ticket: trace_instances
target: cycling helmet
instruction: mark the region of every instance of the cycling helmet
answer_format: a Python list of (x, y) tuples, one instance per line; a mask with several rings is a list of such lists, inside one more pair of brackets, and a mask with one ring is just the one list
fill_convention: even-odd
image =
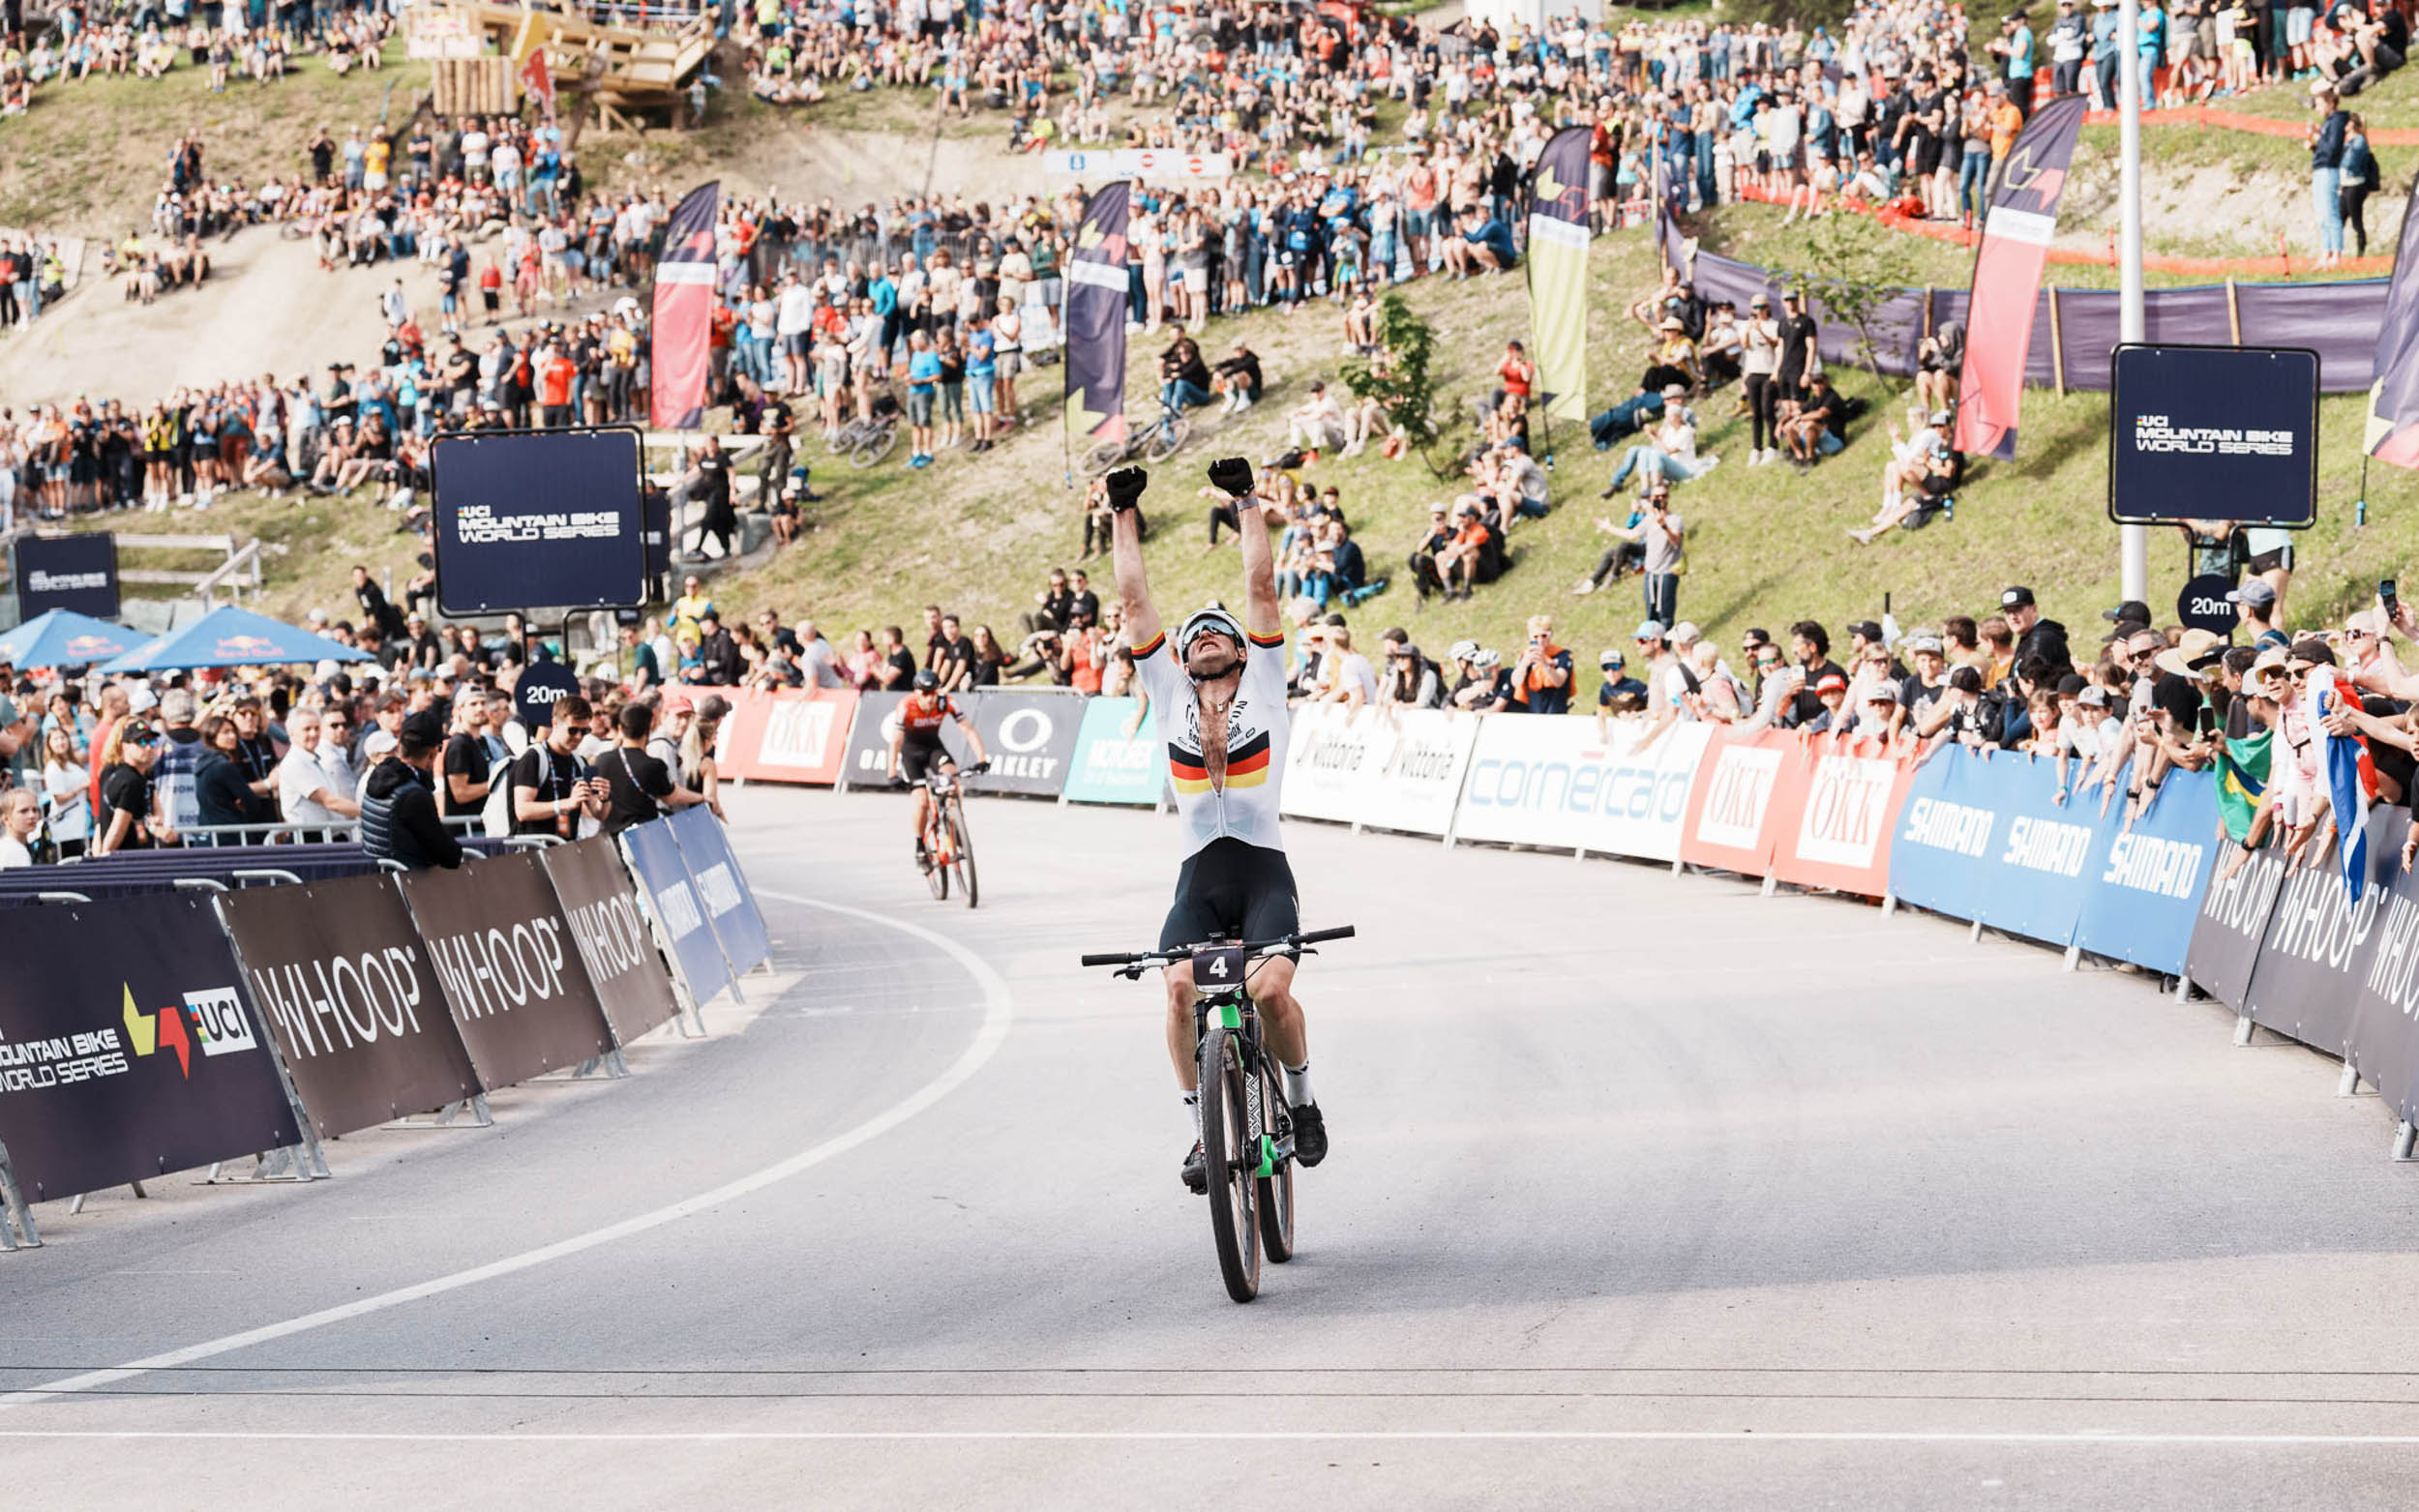
[(1502, 662), (1502, 652), (1482, 648), (1476, 652), (1472, 660), (1474, 666), (1480, 669), (1489, 669), (1500, 666)]
[(1216, 633), (1226, 636), (1235, 642), (1239, 664), (1247, 654), (1248, 644), (1242, 625), (1226, 609), (1213, 606), (1195, 612), (1183, 622), (1176, 637), (1175, 646), (1180, 662), (1185, 661), (1193, 644), (1204, 633)]
[(1480, 647), (1475, 639), (1463, 638), (1453, 643), (1449, 650), (1449, 658), (1456, 662), (1465, 662), (1474, 660), (1479, 653)]
[(939, 689), (940, 681), (937, 673), (928, 667), (915, 673), (912, 682), (913, 690), (919, 692), (931, 692)]

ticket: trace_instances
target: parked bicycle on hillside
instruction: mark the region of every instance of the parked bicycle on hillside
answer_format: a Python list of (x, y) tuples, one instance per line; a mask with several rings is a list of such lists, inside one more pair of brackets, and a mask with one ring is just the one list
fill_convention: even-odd
[(1181, 449), (1190, 437), (1191, 420), (1182, 410), (1162, 399), (1158, 418), (1141, 429), (1128, 425), (1125, 439), (1098, 443), (1085, 453), (1083, 464), (1087, 472), (1098, 477), (1139, 457), (1158, 463)]
[(847, 454), (852, 465), (858, 468), (869, 468), (884, 459), (895, 447), (902, 420), (898, 400), (885, 389), (877, 392), (870, 402), (868, 419), (850, 418), (825, 441), (832, 455)]
[(1313, 954), (1305, 945), (1354, 936), (1355, 927), (1347, 926), (1253, 942), (1209, 942), (1135, 954), (1086, 954), (1083, 966), (1117, 966), (1116, 976), (1137, 981), (1144, 971), (1190, 962), (1197, 992), (1194, 1008), (1203, 1148), (1214, 1243), (1227, 1290), (1238, 1303), (1256, 1298), (1263, 1252), (1270, 1262), (1283, 1263), (1295, 1254), (1293, 1173), (1295, 1139), (1293, 1114), (1285, 1096), (1278, 1063), (1263, 1043), (1260, 1021), (1246, 985), (1247, 970), (1256, 962), (1285, 953)]

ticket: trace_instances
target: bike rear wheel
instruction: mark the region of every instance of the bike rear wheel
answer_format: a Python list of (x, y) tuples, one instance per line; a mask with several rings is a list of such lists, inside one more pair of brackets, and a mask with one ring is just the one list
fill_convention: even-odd
[(1094, 446), (1084, 455), (1083, 466), (1088, 473), (1095, 476), (1102, 475), (1118, 467), (1127, 460), (1129, 453), (1128, 445), (1123, 442), (1109, 442)]
[(851, 452), (851, 463), (857, 468), (869, 468), (886, 458), (895, 446), (898, 434), (898, 426), (876, 421), (868, 432)]
[(1245, 1083), (1231, 1032), (1212, 1027), (1203, 1041), (1199, 1091), (1203, 1124), (1203, 1144), (1213, 1237), (1226, 1289), (1236, 1302), (1250, 1302), (1257, 1294), (1261, 1258), (1257, 1216), (1256, 1149), (1250, 1137)]
[[(1295, 1254), (1294, 1162), (1288, 1158), (1263, 1162), (1269, 1173), (1257, 1177), (1256, 1194), (1262, 1245), (1269, 1262), (1284, 1263)], [(1273, 1153), (1274, 1143), (1290, 1132), (1280, 1081), (1265, 1063), (1259, 1072), (1258, 1135)]]
[(1146, 453), (1148, 460), (1153, 462), (1163, 461), (1181, 448), (1189, 437), (1190, 419), (1179, 413), (1166, 416), (1160, 425), (1153, 430), (1147, 444)]
[(946, 837), (941, 825), (928, 821), (926, 828), (926, 856), (930, 864), (926, 878), (936, 901), (945, 901), (948, 893), (950, 868), (946, 856), (945, 843)]
[(957, 883), (965, 904), (971, 909), (978, 904), (978, 892), (974, 859), (964, 813), (962, 799), (952, 797), (946, 820)]

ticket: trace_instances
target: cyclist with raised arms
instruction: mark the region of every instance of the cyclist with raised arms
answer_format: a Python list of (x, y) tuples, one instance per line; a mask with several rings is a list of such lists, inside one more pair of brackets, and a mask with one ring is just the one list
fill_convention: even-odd
[(929, 872), (932, 865), (924, 838), (932, 793), (924, 784), (930, 770), (956, 771), (956, 764), (941, 743), (941, 728), (953, 719), (963, 731), (974, 756), (976, 769), (989, 765), (986, 751), (971, 718), (941, 691), (938, 676), (929, 667), (914, 675), (909, 697), (900, 704), (888, 747), (888, 775), (893, 782), (903, 781), (913, 786), (912, 820), (918, 869)]
[[(1211, 462), (1210, 482), (1238, 502), (1245, 590), (1242, 621), (1216, 604), (1186, 616), (1171, 638), (1150, 598), (1135, 508), (1149, 482), (1145, 470), (1127, 467), (1107, 476), (1116, 578), (1138, 673), (1163, 734), (1187, 852), (1158, 944), (1162, 950), (1216, 939), (1269, 940), (1299, 931), (1296, 888), (1279, 831), (1279, 802), (1289, 733), (1281, 631), (1270, 544), (1262, 510), (1244, 503), (1254, 484), (1249, 461), (1236, 457)], [(1297, 1159), (1306, 1168), (1321, 1164), (1329, 1139), (1310, 1085), (1303, 1015), (1291, 991), (1298, 960), (1281, 955), (1260, 962), (1249, 980), (1293, 1112)], [(1200, 1134), (1191, 963), (1166, 967), (1166, 1041), (1182, 1093), (1186, 1130), (1193, 1142), (1180, 1171), (1186, 1187), (1200, 1194), (1207, 1186)]]

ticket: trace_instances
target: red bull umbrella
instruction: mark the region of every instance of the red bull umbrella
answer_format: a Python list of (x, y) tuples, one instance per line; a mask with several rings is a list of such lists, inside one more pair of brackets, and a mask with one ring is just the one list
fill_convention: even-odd
[(109, 662), (141, 642), (146, 637), (120, 625), (66, 609), (53, 608), (0, 636), (0, 660), (16, 667), (78, 667)]
[(103, 672), (148, 672), (198, 668), (317, 663), (322, 660), (355, 662), (371, 660), (366, 653), (328, 638), (233, 606), (226, 606), (102, 666)]

